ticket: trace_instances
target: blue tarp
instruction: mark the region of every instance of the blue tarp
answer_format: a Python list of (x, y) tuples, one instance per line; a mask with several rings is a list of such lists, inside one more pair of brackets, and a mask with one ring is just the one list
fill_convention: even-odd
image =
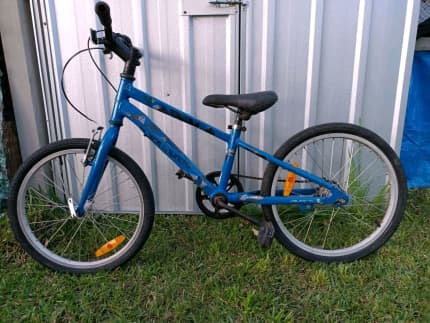
[(403, 138), (400, 156), (407, 178), (409, 188), (417, 188), (430, 187), (430, 51), (416, 51), (414, 56), (407, 108)]

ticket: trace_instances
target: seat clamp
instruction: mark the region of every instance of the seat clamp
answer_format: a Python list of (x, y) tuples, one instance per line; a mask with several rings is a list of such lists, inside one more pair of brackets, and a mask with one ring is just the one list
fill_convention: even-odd
[(244, 126), (237, 125), (233, 125), (229, 124), (227, 128), (230, 130), (233, 129), (237, 129), (243, 132), (244, 132), (248, 129)]

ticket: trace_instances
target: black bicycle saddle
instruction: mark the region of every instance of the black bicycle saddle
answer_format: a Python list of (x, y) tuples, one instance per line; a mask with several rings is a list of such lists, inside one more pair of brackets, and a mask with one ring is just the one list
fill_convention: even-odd
[(242, 120), (248, 120), (251, 116), (263, 111), (269, 108), (276, 102), (278, 98), (277, 94), (273, 91), (264, 91), (260, 92), (257, 92), (245, 94), (233, 95), (225, 95), (217, 94), (209, 95), (204, 98), (202, 102), (205, 105), (216, 108), (234, 107), (238, 109)]

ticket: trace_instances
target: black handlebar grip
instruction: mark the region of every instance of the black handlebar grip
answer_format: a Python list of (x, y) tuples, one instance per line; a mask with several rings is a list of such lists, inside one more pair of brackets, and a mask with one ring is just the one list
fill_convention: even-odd
[(102, 25), (106, 28), (110, 29), (111, 27), (112, 21), (110, 13), (110, 8), (108, 4), (103, 1), (100, 1), (96, 3), (95, 7), (95, 11), (99, 18)]

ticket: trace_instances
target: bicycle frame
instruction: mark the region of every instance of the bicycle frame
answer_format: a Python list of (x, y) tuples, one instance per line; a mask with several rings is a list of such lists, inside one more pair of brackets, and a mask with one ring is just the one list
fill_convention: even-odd
[[(227, 133), (202, 121), (197, 118), (174, 107), (134, 87), (132, 80), (122, 77), (111, 116), (110, 125), (102, 139), (93, 160), (91, 162), (91, 170), (76, 209), (76, 215), (84, 216), (86, 203), (93, 198), (104, 171), (107, 155), (116, 142), (125, 117), (134, 124), (163, 152), (183, 171), (187, 178), (191, 179), (211, 199), (217, 194), (223, 194), (232, 203), (254, 203), (262, 205), (281, 204), (296, 204), (303, 205), (326, 204), (344, 204), (348, 202), (348, 196), (335, 185), (319, 177), (278, 159), (271, 155), (245, 142), (240, 139), (241, 129), (237, 125), (233, 126), (231, 132)], [(293, 196), (262, 196), (257, 192), (244, 192), (230, 193), (226, 191), (234, 161), (236, 152), (239, 147), (244, 149), (266, 160), (298, 175), (329, 190), (332, 193), (328, 196)], [(174, 143), (152, 120), (134, 105), (129, 102), (130, 97), (151, 108), (198, 128), (227, 143), (226, 157), (222, 166), (220, 181), (217, 186), (210, 182), (200, 170)]]

